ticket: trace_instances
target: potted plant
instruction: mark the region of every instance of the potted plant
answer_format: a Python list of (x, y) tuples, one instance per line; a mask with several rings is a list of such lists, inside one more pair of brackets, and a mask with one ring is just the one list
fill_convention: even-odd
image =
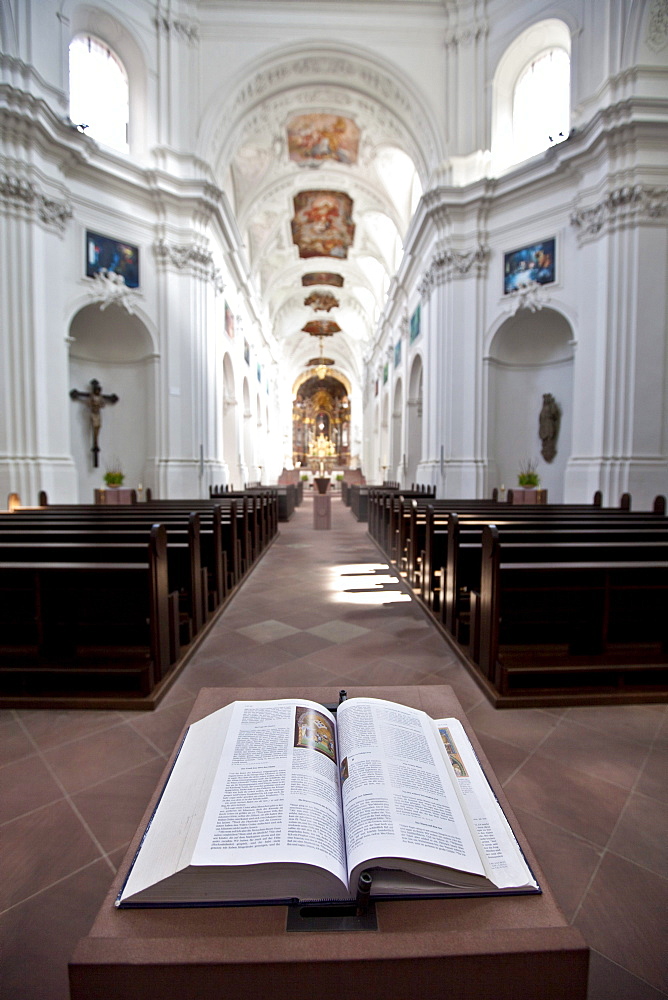
[(518, 476), (518, 485), (527, 488), (535, 488), (539, 486), (540, 482), (540, 478), (537, 472), (537, 460), (530, 459), (520, 464)]
[(119, 487), (123, 484), (124, 478), (124, 474), (118, 465), (114, 465), (105, 472), (104, 477), (105, 484), (109, 487), (114, 488)]

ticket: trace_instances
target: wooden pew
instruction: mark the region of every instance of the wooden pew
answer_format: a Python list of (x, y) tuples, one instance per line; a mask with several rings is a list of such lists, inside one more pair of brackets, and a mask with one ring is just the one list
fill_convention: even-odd
[[(226, 561), (221, 542), (221, 532), (212, 522), (203, 528), (200, 514), (192, 513), (186, 517), (167, 523), (170, 590), (175, 590), (181, 595), (183, 636), (182, 642), (187, 643), (202, 628), (210, 613), (224, 598), (226, 591)], [(42, 515), (32, 520), (14, 519), (12, 524), (0, 518), (0, 547), (19, 548), (23, 545), (40, 543), (45, 553), (77, 546), (106, 546), (141, 545), (155, 520), (148, 518), (116, 518), (76, 520), (71, 518), (54, 520), (48, 516)]]
[[(53, 505), (48, 507), (49, 517), (79, 520), (83, 517), (96, 524), (107, 515), (117, 519), (160, 521), (168, 525), (187, 521), (189, 514), (196, 511), (201, 515), (202, 564), (207, 566), (209, 575), (208, 593), (210, 610), (230, 594), (278, 531), (278, 504), (275, 492), (262, 490), (258, 496), (227, 493), (224, 498), (216, 500), (161, 500), (125, 507), (117, 507), (103, 511), (95, 505)], [(214, 511), (220, 509), (219, 528), (213, 529)], [(27, 516), (26, 511), (17, 511), (23, 517)], [(224, 566), (220, 570), (221, 557)]]
[(176, 595), (169, 592), (166, 529), (156, 524), (148, 533), (141, 554), (135, 546), (120, 546), (112, 559), (111, 547), (101, 550), (95, 546), (83, 546), (66, 551), (61, 545), (46, 551), (43, 544), (26, 544), (22, 550), (3, 547), (0, 553), (0, 576), (2, 636), (0, 647), (1, 705), (11, 707), (16, 696), (19, 704), (39, 703), (42, 696), (64, 699), (85, 694), (93, 700), (110, 695), (127, 699), (127, 706), (152, 692), (168, 675), (174, 661)]
[[(259, 495), (215, 501), (161, 501), (132, 505), (51, 505), (38, 509), (16, 508), (0, 518), (0, 562), (4, 567), (3, 585), (6, 594), (13, 594), (14, 611), (21, 605), (14, 646), (8, 653), (22, 667), (33, 664), (32, 674), (19, 669), (13, 686), (31, 698), (31, 688), (46, 689), (40, 678), (49, 673), (53, 688), (67, 687), (69, 703), (81, 703), (81, 695), (89, 699), (91, 686), (118, 688), (117, 695), (132, 700), (139, 696), (145, 705), (156, 683), (161, 683), (160, 670), (147, 670), (146, 655), (133, 649), (117, 655), (117, 648), (129, 628), (121, 622), (116, 632), (100, 620), (100, 636), (113, 635), (107, 642), (110, 652), (102, 656), (98, 648), (89, 669), (81, 670), (73, 637), (84, 634), (73, 609), (71, 623), (56, 601), (59, 586), (49, 583), (52, 579), (66, 582), (62, 593), (77, 593), (75, 606), (95, 606), (99, 598), (109, 615), (120, 604), (115, 596), (116, 582), (105, 582), (118, 580), (121, 568), (141, 579), (150, 532), (159, 528), (166, 542), (165, 563), (169, 613), (167, 631), (169, 674), (215, 610), (239, 582), (277, 530), (277, 497), (263, 490)], [(136, 674), (137, 660), (143, 673), (139, 687), (123, 694), (119, 678)], [(149, 616), (129, 582), (126, 593), (135, 595), (138, 620), (146, 632)], [(70, 583), (86, 571), (88, 588)], [(48, 641), (34, 645), (35, 629), (43, 631)], [(44, 592), (49, 594), (43, 622), (39, 616)], [(85, 626), (92, 635), (97, 619), (91, 619)], [(59, 615), (64, 624), (57, 630), (53, 623)], [(45, 662), (47, 653), (58, 661), (56, 665)], [(77, 677), (81, 688), (78, 698), (75, 691)], [(111, 663), (106, 680), (104, 666)], [(68, 657), (67, 669), (60, 669)], [(113, 700), (111, 690), (104, 695)]]
[(368, 511), (369, 533), (374, 539), (392, 562), (398, 565), (399, 554), (404, 552), (407, 528), (400, 521), (401, 503), (414, 499), (421, 502), (433, 501), (435, 494), (435, 487), (423, 486), (415, 490), (393, 489), (374, 487), (370, 489), (368, 501)]
[[(241, 580), (252, 551), (252, 544), (247, 535), (249, 528), (249, 515), (240, 509), (236, 498), (212, 502), (202, 501), (156, 501), (139, 505), (102, 510), (94, 505), (62, 505), (52, 506), (36, 515), (40, 519), (47, 512), (53, 524), (56, 520), (66, 523), (74, 522), (94, 526), (116, 526), (121, 520), (127, 525), (133, 524), (138, 527), (157, 521), (167, 524), (185, 525), (189, 514), (197, 511), (201, 516), (202, 544), (202, 563), (213, 568), (214, 584), (213, 588), (220, 599), (224, 598)], [(24, 525), (30, 515), (25, 511), (18, 511)], [(221, 557), (225, 568), (219, 570)]]
[(574, 520), (590, 516), (614, 519), (631, 517), (653, 523), (665, 514), (665, 497), (659, 496), (655, 500), (651, 511), (630, 514), (627, 508), (602, 508), (596, 505), (565, 504), (534, 507), (514, 507), (503, 503), (497, 504), (487, 501), (437, 500), (426, 502), (434, 508), (430, 515), (420, 513), (420, 505), (416, 515), (418, 519), (424, 516), (424, 548), (420, 553), (420, 574), (413, 587), (430, 610), (437, 612), (441, 609), (440, 594), (445, 585), (448, 561), (448, 535), (449, 517), (453, 512), (458, 515), (462, 523), (467, 520), (478, 520), (482, 523), (497, 522), (501, 519), (505, 522), (515, 522), (538, 518), (540, 520), (559, 517)]
[(531, 549), (507, 543), (494, 524), (483, 527), (481, 585), (473, 608), (474, 653), (481, 674), (500, 695), (539, 703), (540, 699), (569, 696), (590, 702), (597, 696), (639, 698), (644, 694), (668, 697), (668, 620), (665, 611), (668, 588), (668, 555), (664, 544), (638, 542), (600, 545), (586, 541), (566, 547), (552, 541)]
[[(584, 546), (588, 543), (599, 546), (654, 544), (659, 548), (668, 543), (668, 524), (664, 519), (649, 521), (645, 518), (631, 519), (627, 517), (603, 517), (594, 514), (576, 518), (536, 517), (506, 522), (498, 528), (505, 542), (527, 549), (529, 559), (533, 550), (545, 544), (559, 544), (565, 549)], [(483, 530), (490, 520), (463, 519), (453, 512), (448, 519), (447, 562), (442, 578), (443, 597), (441, 619), (447, 630), (461, 642), (468, 642), (467, 636), (470, 593), (479, 589), (480, 584)]]

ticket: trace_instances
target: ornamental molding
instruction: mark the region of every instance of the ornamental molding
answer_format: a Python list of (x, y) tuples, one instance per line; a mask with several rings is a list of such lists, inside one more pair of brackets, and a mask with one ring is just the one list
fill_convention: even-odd
[(446, 46), (455, 48), (460, 46), (469, 45), (477, 42), (488, 35), (489, 31), (489, 25), (487, 21), (481, 21), (480, 23), (464, 28), (447, 33), (445, 37), (445, 42)]
[(668, 44), (668, 0), (654, 0), (649, 16), (646, 43), (649, 48), (656, 52), (662, 51)]
[(104, 311), (109, 305), (117, 305), (126, 310), (131, 316), (136, 310), (139, 296), (136, 290), (128, 288), (122, 275), (109, 271), (105, 268), (101, 268), (92, 279), (93, 283), (88, 292), (90, 298), (99, 305), (100, 310)]
[(508, 296), (510, 307), (510, 315), (514, 316), (521, 310), (532, 312), (540, 311), (550, 301), (550, 297), (544, 286), (535, 281), (528, 281), (525, 285), (510, 292)]
[(0, 177), (0, 196), (5, 203), (22, 206), (35, 213), (38, 219), (48, 227), (60, 232), (64, 231), (67, 223), (73, 214), (71, 206), (67, 202), (49, 198), (42, 194), (33, 183), (22, 178), (3, 173)]
[(223, 293), (225, 287), (219, 270), (215, 267), (211, 251), (195, 244), (185, 245), (168, 244), (162, 237), (154, 246), (154, 251), (157, 259), (165, 265), (173, 265), (177, 270), (187, 272), (195, 276), (211, 282), (217, 294)]
[[(281, 57), (257, 70), (234, 90), (228, 103), (221, 107), (211, 124), (211, 156), (213, 160), (231, 158), (233, 148), (260, 123), (276, 132), (276, 121), (282, 121), (288, 112), (295, 113), (306, 105), (325, 108), (332, 104), (348, 110), (365, 129), (373, 128), (373, 137), (379, 141), (390, 136), (400, 137), (425, 172), (427, 163), (440, 159), (437, 149), (438, 140), (417, 96), (390, 73), (353, 54), (334, 52), (330, 49), (311, 50)], [(361, 145), (360, 158), (365, 155)]]
[(73, 213), (71, 207), (67, 204), (54, 199), (50, 199), (40, 194), (37, 197), (37, 210), (39, 218), (45, 225), (55, 227), (60, 233), (64, 231), (67, 221), (72, 217)]
[(490, 252), (489, 246), (479, 242), (476, 248), (466, 251), (461, 251), (443, 247), (437, 250), (425, 275), (418, 287), (421, 296), (428, 297), (434, 286), (443, 284), (451, 280), (464, 278), (470, 275), (477, 277), (481, 277), (485, 275)]
[(154, 18), (154, 23), (157, 29), (168, 35), (174, 35), (192, 45), (199, 43), (199, 31), (197, 26), (191, 22), (181, 19), (174, 18), (167, 15), (160, 15)]
[(646, 187), (642, 185), (628, 185), (616, 189), (595, 205), (589, 208), (577, 210), (571, 214), (570, 222), (578, 230), (578, 237), (581, 242), (617, 227), (625, 225), (637, 225), (642, 222), (653, 221), (665, 218), (668, 214), (668, 188)]

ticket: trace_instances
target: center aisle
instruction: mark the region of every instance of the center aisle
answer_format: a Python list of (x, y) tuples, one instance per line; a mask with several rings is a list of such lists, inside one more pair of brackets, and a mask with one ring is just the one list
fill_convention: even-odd
[(289, 522), (279, 524), (279, 536), (241, 586), (192, 657), (178, 680), (189, 688), (209, 686), (247, 686), (268, 687), (284, 685), (353, 687), (359, 685), (451, 684), (465, 709), (481, 701), (482, 694), (418, 603), (401, 586), (368, 536), (366, 523), (358, 523), (337, 492), (331, 497), (332, 525), (330, 530), (313, 529), (313, 496), (309, 491)]

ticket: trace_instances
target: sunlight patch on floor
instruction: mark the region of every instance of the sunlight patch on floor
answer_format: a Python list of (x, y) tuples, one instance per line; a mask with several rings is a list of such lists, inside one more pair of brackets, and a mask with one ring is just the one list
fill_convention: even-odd
[(329, 588), (331, 599), (335, 602), (351, 604), (362, 604), (375, 606), (411, 602), (411, 597), (402, 588), (395, 575), (390, 572), (387, 564), (364, 563), (360, 564), (345, 564), (331, 567), (329, 571)]

